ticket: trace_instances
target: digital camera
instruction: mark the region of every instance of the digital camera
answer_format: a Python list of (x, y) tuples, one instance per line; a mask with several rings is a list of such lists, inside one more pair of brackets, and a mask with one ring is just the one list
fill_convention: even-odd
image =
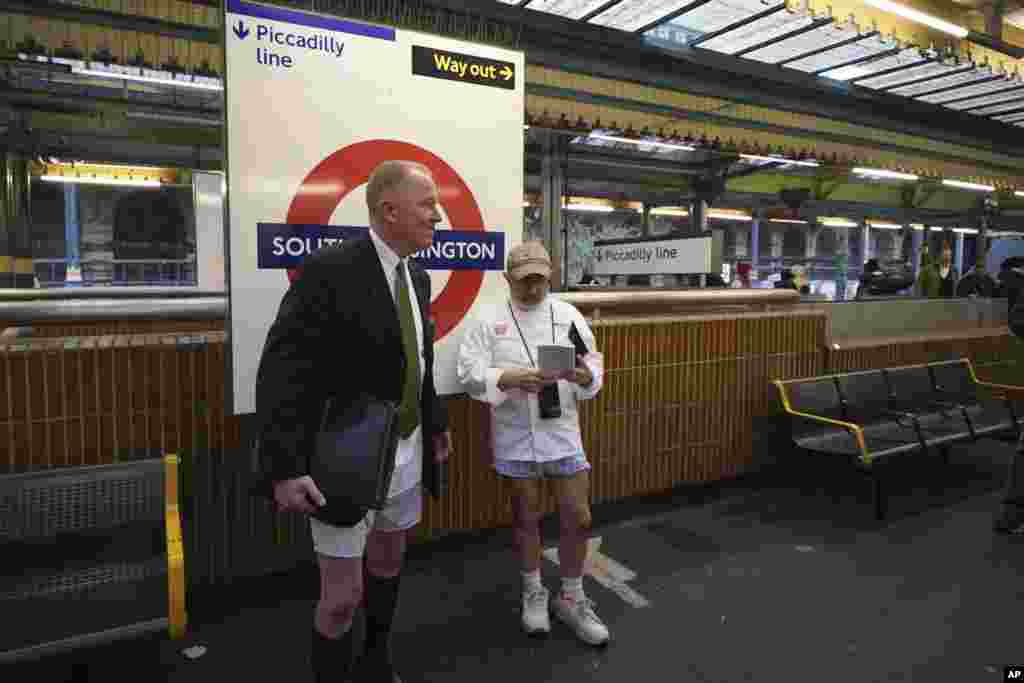
[(552, 419), (561, 417), (562, 413), (560, 405), (560, 401), (557, 383), (544, 386), (538, 396), (539, 414), (542, 419)]

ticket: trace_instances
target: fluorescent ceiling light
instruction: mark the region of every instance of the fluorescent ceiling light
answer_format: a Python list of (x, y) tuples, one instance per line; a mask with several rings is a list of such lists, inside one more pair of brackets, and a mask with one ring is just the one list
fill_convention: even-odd
[(906, 19), (922, 24), (960, 39), (967, 38), (968, 31), (962, 27), (889, 0), (864, 0), (867, 4), (900, 16)]
[(967, 234), (978, 234), (978, 230), (969, 228), (954, 228), (953, 231), (954, 233)]
[(747, 214), (715, 212), (713, 211), (706, 214), (708, 218), (719, 220), (728, 220), (745, 222), (746, 221), (752, 221), (752, 217)]
[(696, 151), (695, 147), (655, 141), (633, 139), (596, 133), (591, 133), (588, 137), (594, 139), (631, 144), (639, 146), (651, 146), (668, 149), (683, 151)]
[(605, 205), (588, 204), (583, 203), (579, 204), (569, 204), (564, 208), (567, 210), (571, 210), (592, 212), (605, 213), (610, 213), (616, 211), (624, 211), (635, 212), (636, 209), (629, 207), (616, 207)]
[(846, 227), (851, 228), (858, 227), (859, 224), (845, 219), (827, 218), (820, 218), (819, 220), (823, 226), (830, 227)]
[(689, 215), (688, 211), (683, 209), (666, 207), (657, 207), (650, 211), (650, 215), (663, 215), (685, 217)]
[(903, 225), (889, 222), (873, 221), (869, 221), (869, 226), (873, 228), (886, 229), (893, 229), (898, 230), (903, 228)]
[(1016, 191), (1015, 190), (1014, 195), (1020, 197), (1024, 197), (1024, 192), (1020, 191)]
[(136, 112), (130, 111), (125, 114), (127, 119), (149, 120), (186, 125), (196, 125), (212, 127), (220, 127), (224, 124), (221, 119), (195, 116), (172, 114), (166, 114), (151, 112)]
[(94, 177), (82, 177), (64, 176), (42, 175), (39, 180), (49, 182), (53, 182), (73, 184), (85, 184), (111, 186), (143, 187), (157, 188), (162, 186), (159, 180), (140, 180)]
[(995, 188), (992, 186), (955, 180), (945, 180), (941, 181), (943, 185), (964, 189), (988, 192), (992, 192)]
[(73, 168), (84, 166), (90, 169), (99, 168), (111, 169), (125, 172), (131, 175), (133, 171), (140, 169), (146, 169), (157, 170), (162, 167), (148, 165), (96, 163), (84, 160), (68, 161), (55, 160), (51, 158), (51, 165)]
[(740, 154), (740, 157), (749, 160), (757, 160), (777, 163), (781, 163), (813, 167), (818, 167), (819, 163), (815, 161), (805, 161), (793, 160), (781, 157), (764, 156), (760, 155), (744, 154)]
[(769, 219), (769, 222), (776, 223), (799, 224), (806, 224), (807, 222), (806, 220), (794, 219)]
[(929, 231), (936, 232), (942, 232), (946, 231), (946, 228), (937, 226), (931, 226)]
[(903, 173), (881, 169), (873, 169), (860, 167), (856, 167), (851, 170), (854, 174), (877, 178), (894, 179), (914, 181), (919, 179), (919, 175)]
[(176, 87), (218, 92), (223, 91), (223, 85), (219, 84), (194, 82), (195, 81), (184, 81), (176, 79), (162, 79), (130, 74), (108, 72), (82, 68), (75, 68), (71, 71), (77, 74), (94, 76), (114, 79), (155, 84)]

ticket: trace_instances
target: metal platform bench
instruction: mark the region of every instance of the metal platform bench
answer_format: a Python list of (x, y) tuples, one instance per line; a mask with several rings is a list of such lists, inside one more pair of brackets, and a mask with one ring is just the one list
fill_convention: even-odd
[(1024, 388), (980, 381), (969, 358), (948, 361), (774, 382), (789, 422), (792, 444), (803, 451), (847, 458), (872, 480), (872, 491), (876, 519), (885, 519), (886, 503), (879, 466), (897, 456), (936, 452), (947, 460), (951, 444), (1011, 434), (1019, 438), (1023, 417), (1018, 401)]
[(0, 633), (0, 664), (42, 657), (71, 649), (167, 629), (171, 638), (182, 638), (186, 627), (184, 561), (178, 500), (178, 457), (172, 456), (120, 464), (66, 468), (0, 476), (0, 597), (0, 612), (4, 626)]

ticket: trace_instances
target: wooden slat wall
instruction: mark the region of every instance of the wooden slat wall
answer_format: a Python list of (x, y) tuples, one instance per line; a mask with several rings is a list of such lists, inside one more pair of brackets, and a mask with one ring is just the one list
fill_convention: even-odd
[[(301, 518), (278, 514), (248, 494), (245, 475), (249, 455), (241, 442), (241, 421), (225, 413), (226, 345), (223, 330), (153, 333), (160, 324), (151, 322), (147, 333), (27, 339), (0, 346), (0, 472), (104, 463), (177, 452), (182, 458), (186, 543), (192, 584), (227, 580), (240, 574), (285, 569), (309, 554), (308, 530)], [(824, 351), (826, 324), (822, 314), (782, 312), (726, 316), (682, 317), (660, 321), (593, 321), (593, 327), (606, 364), (606, 386), (598, 397), (580, 407), (584, 443), (593, 465), (593, 501), (600, 502), (668, 489), (686, 482), (705, 482), (734, 476), (754, 466), (753, 422), (774, 413), (770, 379), (817, 375), (829, 369), (872, 367), (931, 359), (938, 353), (968, 355), (980, 361), (998, 358), (1010, 342), (1009, 335), (985, 335), (946, 343), (930, 341), (838, 352)], [(456, 457), (451, 468), (451, 492), (443, 501), (428, 501), (417, 539), (433, 538), (455, 531), (503, 527), (511, 522), (507, 496), (490, 469), (489, 413), (484, 405), (463, 397), (449, 401)], [(554, 510), (554, 500), (547, 499), (546, 511)]]

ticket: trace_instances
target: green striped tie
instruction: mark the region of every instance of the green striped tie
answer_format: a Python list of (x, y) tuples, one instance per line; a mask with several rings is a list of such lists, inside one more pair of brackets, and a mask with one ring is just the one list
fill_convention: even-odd
[(407, 361), (402, 394), (402, 400), (399, 409), (399, 431), (401, 438), (408, 438), (420, 422), (420, 376), (419, 353), (411, 298), (407, 283), (404, 263), (400, 261), (397, 267), (396, 296), (403, 347)]

